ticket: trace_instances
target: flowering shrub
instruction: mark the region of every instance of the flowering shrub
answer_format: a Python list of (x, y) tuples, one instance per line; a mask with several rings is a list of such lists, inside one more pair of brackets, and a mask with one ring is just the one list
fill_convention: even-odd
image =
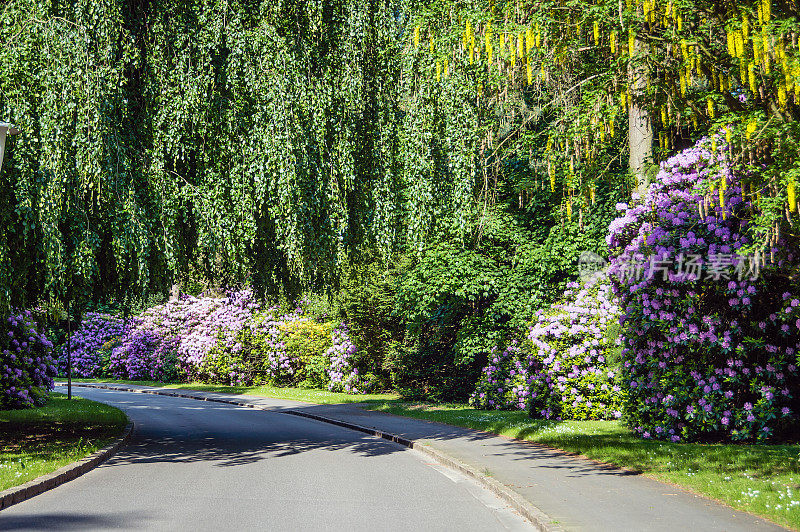
[(484, 409), (513, 409), (524, 410), (529, 407), (530, 383), (529, 370), (531, 366), (531, 355), (523, 352), (515, 342), (500, 352), (496, 346), (490, 352), (487, 365), (483, 369), (475, 390), (470, 397), (470, 404)]
[(149, 308), (134, 320), (129, 333), (120, 346), (113, 352), (112, 377), (119, 378), (165, 380), (197, 379), (215, 382), (237, 380), (228, 374), (222, 376), (208, 369), (222, 352), (236, 354), (240, 353), (242, 346), (238, 339), (240, 332), (248, 323), (258, 306), (249, 290), (237, 292), (231, 292), (221, 297), (202, 297), (186, 296)]
[[(98, 313), (86, 313), (83, 318), (79, 327), (70, 337), (70, 353), (73, 375), (85, 378), (99, 377), (107, 375), (111, 358), (112, 350), (120, 344), (127, 334), (129, 328), (123, 319), (108, 314)], [(60, 375), (66, 375), (68, 360), (66, 344), (59, 349), (58, 362), (59, 371)]]
[(369, 376), (361, 376), (355, 364), (357, 349), (350, 338), (348, 326), (341, 324), (332, 331), (332, 346), (327, 350), (326, 355), (329, 359), (329, 365), (327, 371), (329, 379), (328, 390), (356, 394), (363, 393), (374, 385), (374, 379)]
[(164, 338), (156, 331), (138, 327), (131, 330), (122, 343), (112, 351), (109, 367), (109, 375), (117, 379), (146, 380), (174, 380), (177, 375), (177, 353), (178, 339), (173, 337)]
[(557, 417), (564, 419), (601, 419), (620, 418), (622, 395), (616, 368), (612, 363), (613, 354), (620, 339), (608, 339), (608, 333), (618, 321), (620, 312), (611, 293), (611, 286), (594, 276), (582, 286), (572, 282), (565, 293), (565, 303), (554, 306), (550, 312), (538, 312), (537, 322), (532, 326), (528, 337), (533, 345), (530, 394), (532, 415), (548, 418)]
[(297, 352), (289, 352), (286, 348), (286, 325), (307, 320), (302, 315), (302, 309), (298, 308), (293, 312), (279, 316), (277, 307), (271, 307), (256, 317), (251, 325), (250, 348), (253, 352), (253, 356), (259, 360), (260, 372), (267, 383), (278, 385), (297, 384), (301, 378), (303, 366), (303, 361)]
[(152, 307), (127, 322), (109, 315), (88, 313), (72, 341), (76, 372), (83, 377), (110, 377), (120, 379), (170, 381), (189, 380), (222, 384), (247, 385), (265, 382), (276, 385), (326, 386), (333, 390), (355, 393), (366, 392), (376, 385), (377, 379), (369, 374), (361, 375), (355, 365), (357, 351), (345, 326), (332, 330), (330, 325), (313, 321), (305, 317), (302, 305), (282, 315), (277, 306), (261, 311), (250, 290), (231, 292), (221, 297), (185, 297)]
[(37, 330), (38, 326), (31, 318), (31, 313), (27, 311), (23, 313), (14, 313), (1, 323), (0, 331), (0, 408), (4, 409), (43, 405), (46, 400), (47, 393), (53, 388), (53, 378), (57, 373), (56, 362), (50, 355), (53, 345), (41, 331)]
[(608, 240), (613, 252), (610, 273), (624, 313), (620, 321), (624, 325), (623, 378), (628, 389), (624, 412), (629, 423), (641, 436), (678, 441), (705, 439), (762, 440), (787, 435), (797, 428), (799, 383), (796, 357), (800, 348), (800, 298), (791, 280), (798, 270), (797, 244), (783, 239), (767, 253), (776, 257), (759, 271), (750, 271), (754, 263), (736, 254), (750, 242), (746, 235), (749, 204), (754, 198), (750, 190), (742, 194), (742, 176), (731, 171), (725, 147), (715, 150), (707, 139), (662, 163), (660, 172), (640, 205), (618, 207), (625, 214), (611, 224)]
[(481, 407), (499, 409), (531, 409), (531, 416), (564, 419), (603, 419), (620, 417), (621, 387), (616, 383), (617, 371), (612, 366), (612, 355), (618, 340), (608, 340), (607, 330), (618, 318), (619, 310), (610, 297), (611, 286), (594, 277), (581, 286), (571, 282), (564, 294), (564, 301), (545, 311), (538, 311), (535, 323), (529, 328), (528, 343), (522, 349), (514, 343), (502, 352), (493, 350), (470, 402)]

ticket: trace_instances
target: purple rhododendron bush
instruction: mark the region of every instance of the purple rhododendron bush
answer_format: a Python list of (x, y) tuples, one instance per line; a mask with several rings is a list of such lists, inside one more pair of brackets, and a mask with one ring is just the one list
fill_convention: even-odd
[[(84, 316), (78, 329), (70, 335), (70, 343), (73, 375), (85, 378), (98, 377), (108, 375), (112, 350), (119, 345), (128, 333), (128, 326), (123, 319), (108, 314), (91, 312)], [(67, 360), (66, 344), (58, 349), (58, 364), (60, 374), (66, 374)]]
[(660, 172), (640, 204), (618, 206), (625, 214), (612, 223), (608, 240), (612, 250), (610, 273), (623, 313), (622, 377), (627, 388), (624, 408), (625, 420), (643, 437), (682, 441), (705, 440), (769, 440), (797, 434), (800, 390), (797, 362), (800, 345), (800, 298), (796, 283), (798, 260), (796, 239), (783, 238), (758, 261), (746, 257), (749, 202), (756, 200), (748, 185), (742, 195), (742, 176), (731, 171), (725, 147), (715, 150), (711, 140), (705, 140), (662, 163)]
[[(192, 381), (233, 385), (270, 384), (282, 386), (295, 385), (317, 386), (348, 393), (364, 393), (375, 387), (370, 375), (360, 376), (357, 367), (358, 352), (343, 323), (337, 327), (313, 322), (305, 317), (302, 305), (289, 312), (283, 312), (277, 307), (262, 308), (250, 290), (228, 291), (224, 295), (184, 296), (150, 308), (126, 320), (109, 314), (87, 313), (70, 341), (73, 371), (76, 376), (171, 382)], [(58, 349), (60, 374), (65, 375), (67, 366), (66, 345)]]
[(476, 406), (498, 409), (529, 409), (532, 416), (553, 419), (611, 419), (620, 417), (622, 390), (617, 381), (617, 371), (613, 362), (619, 339), (610, 337), (609, 331), (614, 330), (619, 314), (609, 283), (596, 276), (587, 280), (584, 285), (571, 282), (564, 294), (563, 302), (538, 312), (527, 339), (521, 346), (514, 343), (502, 351), (494, 349), (471, 401)]
[(52, 344), (41, 330), (37, 323), (33, 320), (29, 311), (14, 313), (2, 322), (0, 331), (0, 408), (5, 409), (44, 405), (48, 393), (53, 387), (53, 378), (57, 373), (55, 360), (51, 356)]

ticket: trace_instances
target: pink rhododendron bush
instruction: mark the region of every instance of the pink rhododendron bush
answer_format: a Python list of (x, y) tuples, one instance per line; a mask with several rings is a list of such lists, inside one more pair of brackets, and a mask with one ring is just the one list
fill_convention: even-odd
[(800, 294), (797, 287), (798, 253), (796, 237), (783, 237), (757, 261), (742, 253), (750, 242), (746, 236), (749, 202), (757, 200), (748, 185), (742, 195), (742, 176), (731, 171), (725, 147), (714, 150), (710, 140), (705, 140), (666, 161), (643, 201), (634, 206), (620, 205), (623, 216), (612, 223), (608, 240), (612, 250), (610, 273), (623, 313), (622, 378), (627, 389), (624, 410), (625, 420), (643, 437), (680, 441), (703, 440), (768, 440), (797, 434), (800, 390), (797, 361), (800, 344)]
[(617, 371), (613, 362), (619, 339), (609, 337), (609, 331), (614, 329), (620, 315), (608, 283), (596, 276), (587, 280), (585, 284), (571, 283), (564, 295), (563, 302), (538, 312), (534, 323), (530, 328), (527, 341), (521, 345), (513, 344), (503, 351), (493, 350), (471, 402), (477, 406), (499, 409), (529, 409), (532, 416), (553, 419), (611, 419), (620, 417), (622, 390), (618, 383)]
[(53, 379), (57, 371), (55, 360), (51, 356), (52, 345), (39, 326), (32, 318), (30, 311), (14, 313), (0, 323), (0, 409), (19, 408), (42, 405), (46, 402), (47, 394), (53, 387)]

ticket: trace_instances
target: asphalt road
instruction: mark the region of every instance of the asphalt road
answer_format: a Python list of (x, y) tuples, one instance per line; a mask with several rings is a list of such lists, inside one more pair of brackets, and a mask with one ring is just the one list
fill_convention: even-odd
[(130, 443), (102, 466), (73, 481), (0, 512), (0, 530), (75, 530), (98, 529), (196, 530), (528, 530), (528, 524), (501, 501), (470, 479), (433, 462), (426, 456), (393, 443), (339, 427), (286, 414), (186, 399), (105, 390), (77, 389), (76, 394), (122, 408), (137, 426)]

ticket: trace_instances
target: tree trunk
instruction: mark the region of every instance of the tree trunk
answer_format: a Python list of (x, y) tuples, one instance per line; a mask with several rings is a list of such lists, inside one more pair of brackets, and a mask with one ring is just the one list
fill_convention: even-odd
[[(636, 192), (643, 195), (648, 186), (647, 171), (648, 167), (652, 162), (653, 149), (652, 148), (654, 135), (651, 121), (645, 102), (648, 72), (642, 61), (637, 61), (633, 59), (629, 61), (628, 76), (631, 97), (629, 104), (628, 127), (629, 153), (629, 170), (636, 180)], [(642, 58), (648, 53), (647, 44), (636, 38), (634, 58)]]

